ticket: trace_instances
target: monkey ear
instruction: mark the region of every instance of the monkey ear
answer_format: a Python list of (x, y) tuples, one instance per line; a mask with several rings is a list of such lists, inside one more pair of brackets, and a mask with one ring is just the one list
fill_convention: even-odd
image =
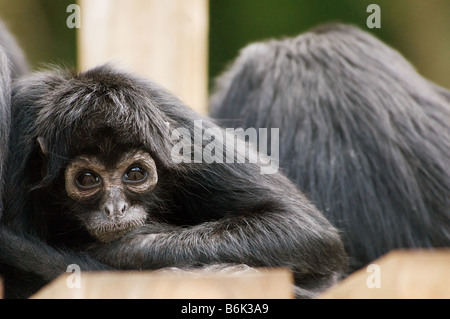
[(47, 156), (48, 151), (47, 148), (45, 140), (42, 136), (39, 136), (37, 139), (37, 141), (40, 147), (41, 151), (43, 155)]

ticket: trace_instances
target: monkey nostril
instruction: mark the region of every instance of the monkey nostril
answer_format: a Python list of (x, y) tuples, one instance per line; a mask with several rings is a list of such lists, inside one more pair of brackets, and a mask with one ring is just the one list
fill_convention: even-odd
[(120, 217), (124, 216), (126, 211), (128, 207), (125, 203), (119, 210), (119, 216), (122, 216)]
[(109, 207), (107, 206), (104, 207), (104, 211), (106, 215), (106, 216), (110, 217), (111, 215), (111, 211)]

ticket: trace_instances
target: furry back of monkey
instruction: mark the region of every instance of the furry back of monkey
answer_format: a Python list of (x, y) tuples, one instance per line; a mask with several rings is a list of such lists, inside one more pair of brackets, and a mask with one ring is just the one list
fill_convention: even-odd
[(401, 55), (368, 33), (348, 25), (324, 25), (294, 38), (252, 44), (245, 48), (227, 71), (218, 78), (216, 90), (211, 99), (211, 116), (227, 127), (280, 128), (280, 167), (299, 187), (342, 233), (352, 270), (356, 270), (388, 251), (397, 248), (450, 247), (450, 92), (422, 78)]

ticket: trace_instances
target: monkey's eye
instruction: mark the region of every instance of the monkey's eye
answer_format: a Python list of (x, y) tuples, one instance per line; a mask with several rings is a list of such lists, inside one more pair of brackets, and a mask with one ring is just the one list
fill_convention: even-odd
[(96, 174), (90, 171), (84, 171), (79, 173), (76, 177), (76, 183), (79, 188), (85, 190), (89, 190), (97, 187), (101, 184), (101, 180), (99, 176)]
[(138, 166), (134, 167), (132, 167), (124, 174), (123, 179), (125, 182), (130, 183), (138, 183), (142, 182), (147, 178), (148, 174), (145, 170)]

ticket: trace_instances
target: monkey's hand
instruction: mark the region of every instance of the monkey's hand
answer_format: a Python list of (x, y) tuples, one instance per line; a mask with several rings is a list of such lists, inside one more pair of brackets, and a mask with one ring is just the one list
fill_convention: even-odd
[(86, 247), (86, 251), (93, 257), (99, 260), (102, 260), (109, 265), (121, 269), (139, 269), (143, 268), (150, 269), (158, 268), (158, 266), (152, 266), (146, 258), (145, 267), (137, 266), (141, 261), (140, 253), (133, 254), (128, 251), (131, 250), (137, 250), (148, 251), (150, 250), (145, 248), (152, 246), (154, 242), (158, 241), (179, 229), (180, 227), (168, 224), (155, 222), (153, 223), (148, 223), (136, 229), (131, 230), (121, 237), (109, 242), (102, 242), (98, 241)]

